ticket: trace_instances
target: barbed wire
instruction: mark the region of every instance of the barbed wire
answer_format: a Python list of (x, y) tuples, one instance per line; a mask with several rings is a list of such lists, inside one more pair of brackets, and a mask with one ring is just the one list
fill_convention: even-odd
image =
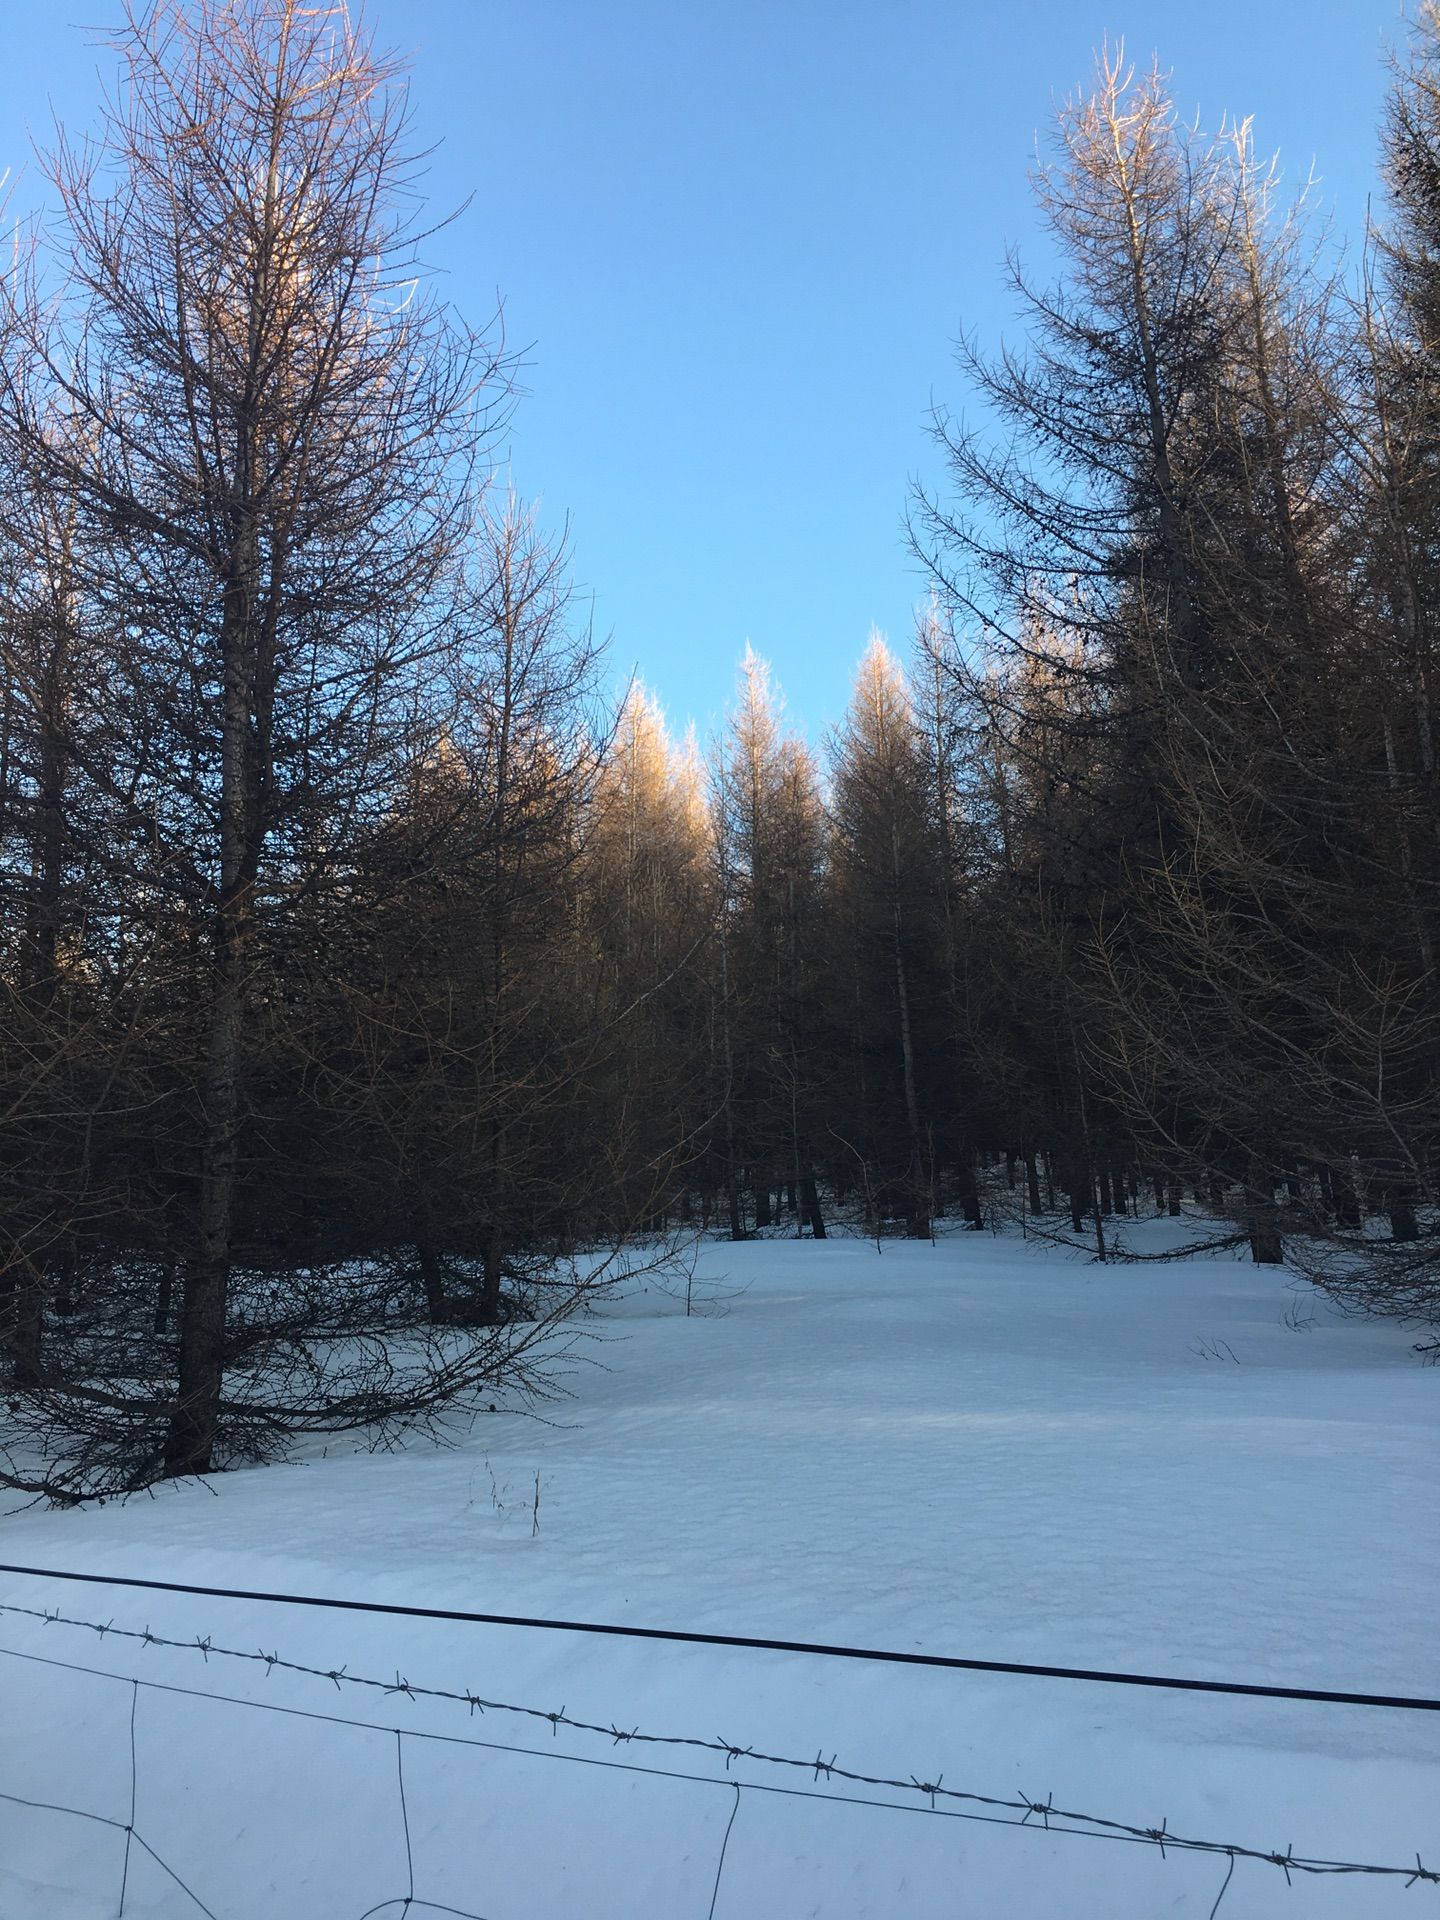
[[(926, 1818), (961, 1821), (1014, 1828), (1027, 1823), (1022, 1819), (940, 1806), (935, 1807), (761, 1782), (744, 1782), (668, 1768), (522, 1746), (495, 1740), (386, 1727), (362, 1720), (156, 1681), (140, 1680), (83, 1664), (0, 1648), (3, 1656), (192, 1699), (235, 1706), (373, 1733), (391, 1731), (399, 1744), (408, 1739), (470, 1748), (732, 1790), (736, 1796), (722, 1842), (707, 1920), (714, 1920), (729, 1843), (743, 1793), (806, 1800)], [(395, 1895), (366, 1910), (360, 1920), (365, 1920), (399, 1907), (402, 1919), (411, 1911), (424, 1910), (454, 1916), (456, 1920), (485, 1920), (485, 1916), (409, 1895)], [(1116, 1844), (1156, 1844), (1147, 1837), (1046, 1823), (1048, 1832)], [(18, 1801), (18, 1796), (0, 1795), (22, 1804), (39, 1805), (111, 1826), (119, 1824), (80, 1810), (43, 1803)], [(1232, 1855), (1208, 1919), (1215, 1920), (1234, 1874), (1235, 1859)], [(414, 1879), (407, 1820), (405, 1824), (409, 1878)], [(397, 1777), (403, 1784), (403, 1771), (397, 1767)], [(119, 1919), (123, 1918), (124, 1884)]]
[[(1077, 1833), (1156, 1846), (1164, 1857), (1168, 1849), (1226, 1857), (1232, 1871), (1235, 1860), (1263, 1862), (1281, 1870), (1289, 1884), (1293, 1875), (1367, 1875), (1440, 1886), (1440, 1869), (1425, 1867), (1417, 1850), (1413, 1867), (1296, 1855), (1292, 1842), (1282, 1851), (1206, 1839), (1173, 1831), (1165, 1818), (1158, 1826), (1133, 1823), (1056, 1806), (1053, 1797), (991, 1795), (944, 1785), (943, 1773), (929, 1779), (917, 1772), (903, 1778), (849, 1769), (819, 1750), (813, 1759), (773, 1754), (725, 1738), (653, 1733), (632, 1727), (583, 1720), (566, 1712), (497, 1700), (475, 1691), (426, 1686), (397, 1673), (393, 1681), (350, 1672), (345, 1665), (322, 1667), (284, 1658), (276, 1652), (225, 1647), (203, 1634), (183, 1641), (144, 1629), (135, 1629), (2, 1602), (0, 1612), (153, 1647), (243, 1663), (330, 1682), (340, 1694), (347, 1686), (409, 1701), (441, 1701), (466, 1707), (468, 1715), (502, 1714), (548, 1725), (554, 1738), (560, 1729), (607, 1739), (612, 1745), (700, 1751), (723, 1757), (727, 1776), (742, 1763), (809, 1773), (813, 1784), (837, 1782), (911, 1796), (907, 1804), (859, 1799), (861, 1805), (902, 1805), (906, 1810), (961, 1815), (961, 1809), (986, 1809), (1004, 1825), (1027, 1826), (1035, 1821), (1047, 1831)], [(374, 1729), (374, 1722), (351, 1722), (301, 1709), (241, 1699), (234, 1703)], [(226, 1697), (163, 1683), (107, 1674), (140, 1685), (212, 1699)], [(732, 1778), (730, 1784), (761, 1791), (795, 1791)], [(406, 1729), (403, 1737), (455, 1740), (459, 1738)], [(620, 1764), (557, 1752), (555, 1757), (593, 1764)], [(504, 1743), (472, 1740), (459, 1743), (502, 1748)], [(806, 1797), (837, 1799), (850, 1796), (809, 1792)], [(714, 1781), (716, 1776), (678, 1775), (685, 1778)], [(45, 1657), (20, 1653), (18, 1657), (45, 1661)], [(635, 1767), (626, 1770), (657, 1772), (666, 1770)]]

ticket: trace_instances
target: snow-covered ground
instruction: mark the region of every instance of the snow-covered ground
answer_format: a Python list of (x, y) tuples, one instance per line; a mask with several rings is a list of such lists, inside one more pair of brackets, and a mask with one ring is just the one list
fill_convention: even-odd
[[(656, 1288), (608, 1305), (554, 1423), (487, 1413), (457, 1449), (318, 1457), (77, 1512), (26, 1511), (0, 1521), (0, 1560), (237, 1587), (1338, 1690), (1440, 1696), (1439, 1371), (1419, 1365), (1405, 1329), (1339, 1318), (1277, 1273), (1228, 1260), (1100, 1267), (1076, 1254), (985, 1234), (940, 1241), (707, 1244), (699, 1260), (696, 1315)], [(93, 1920), (118, 1913), (134, 1782), (125, 1916), (361, 1920), (410, 1913), (455, 1910), (492, 1920), (699, 1920), (1211, 1915), (1231, 1864), (1225, 1857), (931, 1814), (924, 1795), (858, 1787), (687, 1746), (652, 1747), (93, 1633), (0, 1614), (0, 1793), (90, 1811), (113, 1826), (0, 1799), (0, 1920)], [(506, 1701), (626, 1730), (724, 1741), (891, 1778), (1030, 1800), (1215, 1841), (1362, 1862), (1440, 1865), (1440, 1714), (1193, 1695), (128, 1592), (0, 1575), (0, 1601)], [(1221, 1920), (1440, 1913), (1440, 1887), (1367, 1877), (1316, 1879), (1239, 1859), (1219, 1904)]]

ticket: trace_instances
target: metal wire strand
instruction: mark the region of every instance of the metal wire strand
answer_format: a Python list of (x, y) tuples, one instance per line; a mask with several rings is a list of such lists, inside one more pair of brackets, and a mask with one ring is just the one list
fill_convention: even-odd
[[(841, 1766), (835, 1756), (806, 1759), (767, 1753), (723, 1738), (649, 1733), (633, 1727), (583, 1721), (564, 1712), (495, 1700), (474, 1692), (424, 1686), (397, 1673), (393, 1681), (288, 1660), (273, 1651), (228, 1648), (201, 1634), (182, 1642), (145, 1629), (135, 1630), (0, 1602), (0, 1611), (152, 1647), (200, 1653), (203, 1659), (229, 1659), (328, 1681), (339, 1693), (348, 1687), (411, 1700), (439, 1700), (466, 1707), (469, 1715), (498, 1713), (548, 1724), (553, 1735), (560, 1729), (605, 1738), (613, 1744), (702, 1751), (724, 1757), (726, 1773), (739, 1764), (809, 1772), (814, 1783), (836, 1781), (909, 1795), (912, 1810), (955, 1813), (961, 1805), (1019, 1817), (1002, 1823), (1022, 1826), (1037, 1820), (1048, 1830), (1115, 1838), (1180, 1851), (1219, 1855), (1268, 1863), (1283, 1871), (1288, 1882), (1294, 1873), (1321, 1875), (1372, 1875), (1440, 1885), (1440, 1870), (1425, 1867), (1417, 1852), (1414, 1867), (1298, 1856), (1291, 1846), (1269, 1850), (1175, 1833), (1164, 1820), (1157, 1828), (1055, 1806), (1052, 1797), (990, 1795), (945, 1786), (942, 1778), (913, 1773), (904, 1778), (867, 1773)], [(231, 1698), (92, 1668), (81, 1669), (116, 1681), (209, 1699)], [(234, 1704), (324, 1721), (340, 1721), (341, 1717), (240, 1699)], [(465, 1741), (410, 1729), (404, 1735), (507, 1749), (499, 1742)], [(71, 1664), (0, 1647), (0, 1652), (59, 1666)], [(618, 1764), (558, 1753), (554, 1757), (589, 1764)], [(839, 1799), (839, 1795), (812, 1792), (805, 1797)], [(371, 1727), (373, 1722), (340, 1722)]]

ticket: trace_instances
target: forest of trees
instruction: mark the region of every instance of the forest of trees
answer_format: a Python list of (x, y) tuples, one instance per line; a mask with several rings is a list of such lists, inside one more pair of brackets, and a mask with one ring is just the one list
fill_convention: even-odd
[(430, 289), (401, 74), (338, 15), (252, 0), (196, 0), (131, 11), (118, 84), (97, 142), (59, 141), (47, 163), (54, 214), (15, 255), (0, 303), (0, 1405), (0, 1483), (70, 1499), (277, 1452), (293, 1434), (403, 1427), (477, 1391), (535, 1391), (552, 1337), (625, 1248), (681, 1228), (822, 1235), (838, 1221), (926, 1238), (941, 1215), (979, 1228), (1010, 1208), (1111, 1247), (1117, 1215), (1189, 1210), (1358, 1305), (1421, 1319), (1440, 1311), (1440, 771), (1440, 15), (1426, 11), (1395, 74), (1381, 137), (1388, 204), (1357, 260), (1336, 261), (1278, 198), (1246, 124), (1209, 136), (1179, 121), (1161, 80), (1102, 60), (1092, 91), (1064, 109), (1035, 191), (1058, 267), (1044, 285), (1013, 272), (1025, 332), (999, 355), (960, 350), (978, 433), (937, 416), (949, 482), (913, 500), (909, 534), (928, 594), (905, 658), (872, 635), (845, 719), (819, 756), (788, 725), (764, 663), (748, 651), (723, 736), (677, 745), (642, 687), (608, 704), (600, 654), (568, 593), (566, 553), (492, 477), (511, 389), (503, 339), (466, 326)]

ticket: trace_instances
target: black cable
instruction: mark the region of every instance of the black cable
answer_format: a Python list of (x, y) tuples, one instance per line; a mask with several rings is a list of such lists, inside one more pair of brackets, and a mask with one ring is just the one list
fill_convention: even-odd
[(1440, 1713), (1440, 1699), (1236, 1682), (1205, 1681), (1188, 1678), (906, 1652), (735, 1635), (467, 1611), (260, 1590), (236, 1589), (0, 1563), (0, 1573), (208, 1597), (425, 1619), (756, 1650), (954, 1670), (972, 1671), (1225, 1695), (1233, 1695)]

